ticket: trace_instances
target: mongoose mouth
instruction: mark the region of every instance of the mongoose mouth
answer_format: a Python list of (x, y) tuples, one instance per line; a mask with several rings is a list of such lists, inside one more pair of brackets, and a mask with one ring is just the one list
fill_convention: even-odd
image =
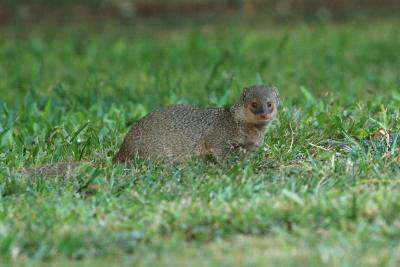
[(265, 122), (271, 120), (272, 118), (273, 117), (269, 114), (263, 113), (264, 114), (260, 114), (256, 116), (257, 120), (264, 122), (265, 120)]

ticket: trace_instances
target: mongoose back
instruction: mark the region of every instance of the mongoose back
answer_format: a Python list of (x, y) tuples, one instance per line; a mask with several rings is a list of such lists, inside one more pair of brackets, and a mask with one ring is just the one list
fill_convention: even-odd
[(238, 101), (229, 108), (200, 108), (187, 105), (175, 105), (158, 109), (150, 113), (137, 122), (128, 132), (118, 152), (113, 159), (113, 164), (128, 163), (134, 159), (155, 160), (181, 160), (190, 158), (194, 156), (199, 156), (203, 158), (212, 157), (219, 159), (224, 157), (228, 154), (236, 153), (240, 151), (251, 152), (263, 143), (267, 127), (271, 121), (275, 118), (279, 104), (279, 98), (277, 89), (261, 85), (255, 85), (244, 89)]

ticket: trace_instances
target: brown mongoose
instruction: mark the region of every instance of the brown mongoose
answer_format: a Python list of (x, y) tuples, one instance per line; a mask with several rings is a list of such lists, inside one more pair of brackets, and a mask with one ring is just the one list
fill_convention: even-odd
[(126, 136), (118, 152), (113, 159), (113, 164), (126, 163), (136, 158), (143, 159), (157, 160), (170, 159), (174, 160), (187, 159), (194, 156), (222, 158), (226, 155), (240, 151), (247, 152), (253, 151), (263, 143), (264, 138), (268, 124), (275, 118), (279, 102), (278, 89), (260, 85), (255, 85), (244, 89), (238, 101), (230, 108), (199, 108), (186, 105), (175, 105), (158, 109), (150, 113), (133, 126)]
[[(150, 160), (182, 160), (197, 156), (204, 158), (213, 157), (219, 159), (223, 158), (227, 155), (241, 152), (252, 152), (263, 143), (267, 127), (276, 116), (280, 100), (277, 89), (261, 85), (254, 85), (244, 89), (238, 101), (229, 108), (201, 108), (184, 105), (175, 105), (158, 109), (148, 114), (131, 127), (124, 140), (118, 152), (113, 159), (113, 164), (126, 164), (131, 162), (135, 159)], [(30, 173), (42, 175), (58, 175), (70, 173), (79, 166), (79, 161), (70, 163), (59, 163), (47, 165), (29, 170), (23, 170), (25, 174)]]

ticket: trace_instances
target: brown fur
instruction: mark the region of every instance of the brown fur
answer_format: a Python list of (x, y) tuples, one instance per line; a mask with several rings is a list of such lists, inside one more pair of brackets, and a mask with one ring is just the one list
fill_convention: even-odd
[[(181, 160), (196, 156), (206, 158), (210, 156), (222, 158), (228, 154), (243, 150), (247, 152), (253, 151), (262, 144), (267, 127), (276, 114), (279, 103), (279, 97), (276, 89), (263, 86), (253, 86), (245, 88), (239, 100), (230, 109), (216, 108), (199, 108), (186, 105), (175, 105), (155, 110), (143, 118), (130, 129), (123, 142), (119, 151), (113, 159), (113, 163), (127, 163), (135, 159), (158, 160)], [(258, 113), (262, 113), (266, 116), (266, 120), (259, 121)], [(250, 107), (253, 102), (257, 103), (257, 108)], [(266, 107), (269, 101), (270, 107)]]

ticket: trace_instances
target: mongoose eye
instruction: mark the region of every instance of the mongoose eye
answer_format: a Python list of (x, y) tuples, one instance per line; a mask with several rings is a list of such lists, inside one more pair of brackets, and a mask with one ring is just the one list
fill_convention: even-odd
[(270, 108), (273, 106), (272, 102), (270, 101), (267, 102), (267, 107)]
[(257, 107), (257, 102), (252, 102), (251, 105), (254, 109), (255, 108)]

